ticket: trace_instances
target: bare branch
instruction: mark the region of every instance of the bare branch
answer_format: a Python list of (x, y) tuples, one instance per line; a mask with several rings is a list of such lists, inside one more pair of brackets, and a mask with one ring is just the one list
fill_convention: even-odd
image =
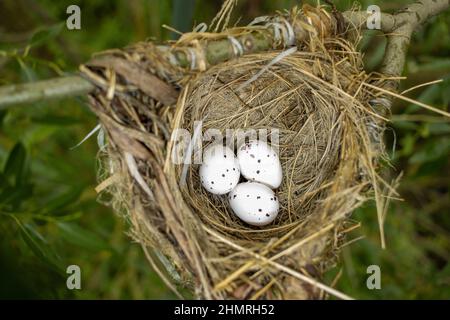
[(5, 86), (0, 87), (0, 110), (8, 106), (25, 103), (29, 104), (39, 101), (86, 94), (95, 88), (93, 84), (81, 77), (77, 76), (68, 76), (30, 83)]

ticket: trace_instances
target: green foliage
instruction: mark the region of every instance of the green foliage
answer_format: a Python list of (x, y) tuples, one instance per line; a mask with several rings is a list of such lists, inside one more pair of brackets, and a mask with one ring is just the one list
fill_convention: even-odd
[[(153, 299), (174, 297), (150, 268), (139, 246), (131, 242), (126, 234), (127, 224), (95, 200), (95, 157), (98, 149), (93, 138), (71, 150), (96, 124), (96, 119), (87, 109), (83, 98), (14, 107), (0, 112), (0, 298), (68, 298)], [(393, 168), (389, 171), (392, 178), (403, 172), (399, 193), (405, 201), (393, 201), (386, 219), (387, 250), (381, 249), (374, 205), (370, 203), (355, 212), (354, 219), (362, 222), (362, 227), (351, 234), (347, 240), (361, 236), (365, 238), (343, 249), (341, 262), (325, 276), (328, 284), (342, 270), (337, 288), (355, 297), (367, 299), (378, 298), (450, 298), (450, 276), (450, 209), (449, 181), (450, 123), (443, 118), (407, 103), (398, 100), (393, 110), (392, 131), (386, 132)], [(186, 32), (191, 25), (210, 21), (221, 5), (219, 0), (174, 1), (160, 0), (111, 1), (2, 0), (0, 4), (0, 84), (34, 81), (76, 70), (78, 64), (95, 52), (124, 45), (153, 36), (159, 39), (168, 39), (174, 35), (160, 26), (165, 23)], [(443, 82), (414, 90), (407, 95), (446, 110), (450, 102), (450, 13), (445, 13), (416, 33), (409, 52), (403, 85), (404, 89), (429, 81), (442, 78)], [(289, 7), (299, 2), (288, 0), (241, 0), (233, 21), (249, 22), (253, 17)], [(379, 66), (384, 50), (384, 39), (373, 33), (367, 33), (361, 44), (368, 70), (374, 70)], [(82, 30), (70, 31), (65, 28), (66, 7), (76, 2), (82, 9)], [(66, 287), (66, 266), (78, 264), (82, 271), (82, 291), (69, 291)], [(382, 273), (382, 290), (368, 290), (366, 286), (366, 267), (373, 264), (380, 265)], [(394, 2), (364, 0), (361, 5), (378, 4), (383, 11), (393, 11), (410, 0)], [(349, 8), (354, 1), (335, 1), (339, 9)]]

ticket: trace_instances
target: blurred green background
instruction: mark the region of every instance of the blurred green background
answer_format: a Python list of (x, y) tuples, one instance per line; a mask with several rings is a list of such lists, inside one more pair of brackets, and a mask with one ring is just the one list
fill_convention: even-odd
[[(139, 299), (162, 299), (174, 297), (150, 268), (138, 244), (132, 243), (127, 236), (127, 225), (110, 210), (96, 201), (96, 141), (93, 137), (76, 149), (70, 149), (96, 126), (96, 119), (88, 110), (83, 97), (18, 106), (0, 111), (0, 298)], [(363, 236), (362, 240), (343, 248), (340, 263), (326, 275), (324, 282), (329, 283), (340, 274), (337, 288), (356, 298), (367, 299), (450, 299), (450, 178), (450, 124), (448, 120), (398, 100), (393, 110), (394, 117), (386, 136), (392, 161), (391, 177), (404, 173), (399, 190), (404, 200), (393, 202), (386, 220), (387, 250), (382, 250), (380, 246), (377, 221), (373, 203), (369, 203), (355, 213), (354, 219), (362, 222), (362, 227), (351, 235), (349, 240)], [(221, 0), (98, 0), (94, 1), (80, 0), (0, 0), (0, 85), (38, 80), (76, 71), (78, 64), (88, 59), (93, 52), (122, 46), (149, 38), (167, 39), (177, 37), (160, 26), (164, 23), (182, 31), (189, 31), (193, 24), (210, 21), (221, 5)], [(450, 102), (450, 13), (446, 12), (415, 33), (409, 52), (402, 89), (436, 79), (444, 79), (441, 83), (415, 90), (408, 96), (447, 110)], [(240, 0), (234, 19), (246, 24), (254, 17), (292, 6), (300, 2), (291, 0)], [(368, 32), (361, 44), (368, 70), (375, 70), (380, 63), (384, 48), (384, 38), (373, 32)], [(72, 264), (80, 265), (82, 272), (82, 289), (70, 291), (66, 287), (66, 267)], [(366, 267), (373, 264), (380, 265), (382, 274), (382, 290), (368, 290), (366, 286)], [(73, 3), (81, 7), (81, 30), (67, 30), (65, 26), (66, 8)], [(377, 3), (383, 11), (390, 12), (411, 1), (371, 1), (361, 1), (362, 8)], [(339, 9), (351, 8), (353, 1), (334, 1)]]

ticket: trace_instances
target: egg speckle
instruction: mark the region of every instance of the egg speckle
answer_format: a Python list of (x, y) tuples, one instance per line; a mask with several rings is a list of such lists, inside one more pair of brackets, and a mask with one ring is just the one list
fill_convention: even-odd
[(239, 164), (236, 157), (231, 149), (221, 144), (215, 144), (206, 148), (203, 154), (203, 161), (200, 167), (199, 173), (202, 186), (211, 193), (221, 195), (230, 192), (237, 184), (240, 177)]
[(279, 210), (279, 202), (273, 200), (275, 199), (274, 192), (266, 185), (256, 182), (247, 182), (238, 184), (231, 192), (229, 199), (230, 206), (233, 212), (242, 220), (250, 225), (259, 226), (263, 226), (273, 222), (277, 215)]
[(248, 180), (262, 183), (273, 189), (277, 188), (281, 185), (282, 179), (282, 170), (280, 161), (278, 155), (271, 146), (264, 142), (259, 140), (251, 140), (239, 148), (238, 147), (237, 157), (242, 175)]

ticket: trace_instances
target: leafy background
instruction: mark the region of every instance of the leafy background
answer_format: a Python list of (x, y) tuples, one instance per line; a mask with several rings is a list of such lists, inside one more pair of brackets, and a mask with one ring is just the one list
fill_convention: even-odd
[[(16, 106), (0, 111), (0, 298), (139, 299), (161, 299), (174, 297), (149, 267), (138, 245), (130, 241), (126, 234), (127, 225), (107, 208), (96, 202), (96, 142), (93, 137), (76, 149), (72, 149), (96, 124), (96, 119), (88, 110), (83, 97)], [(392, 177), (404, 172), (399, 191), (404, 200), (393, 202), (386, 220), (387, 250), (380, 249), (376, 212), (370, 202), (353, 215), (363, 226), (348, 239), (364, 238), (343, 249), (340, 263), (326, 275), (325, 282), (330, 283), (339, 275), (337, 288), (357, 298), (368, 299), (450, 299), (450, 178), (450, 125), (448, 120), (398, 100), (393, 109), (394, 115), (386, 138), (394, 166), (389, 171)], [(0, 4), (0, 85), (38, 80), (76, 71), (78, 64), (88, 59), (92, 53), (146, 39), (152, 36), (158, 39), (177, 38), (174, 34), (160, 26), (166, 24), (187, 32), (193, 24), (210, 21), (222, 3), (218, 0), (141, 0), (125, 1), (99, 0), (95, 1), (2, 0)], [(450, 13), (446, 12), (415, 34), (409, 51), (402, 88), (406, 88), (435, 79), (444, 79), (441, 83), (414, 90), (408, 96), (447, 110), (450, 102)], [(292, 6), (300, 2), (287, 0), (240, 0), (235, 19), (244, 24), (254, 17)], [(380, 63), (384, 49), (384, 38), (369, 31), (361, 44), (368, 70), (375, 70)], [(82, 11), (82, 30), (70, 31), (65, 28), (66, 8), (71, 4), (78, 4)], [(66, 287), (66, 266), (78, 264), (82, 270), (82, 290), (69, 291)], [(382, 290), (368, 290), (366, 286), (366, 267), (373, 264), (380, 265), (382, 273)], [(362, 8), (377, 3), (383, 11), (394, 11), (410, 1), (372, 1), (361, 1)], [(339, 9), (351, 8), (352, 1), (334, 1)]]

